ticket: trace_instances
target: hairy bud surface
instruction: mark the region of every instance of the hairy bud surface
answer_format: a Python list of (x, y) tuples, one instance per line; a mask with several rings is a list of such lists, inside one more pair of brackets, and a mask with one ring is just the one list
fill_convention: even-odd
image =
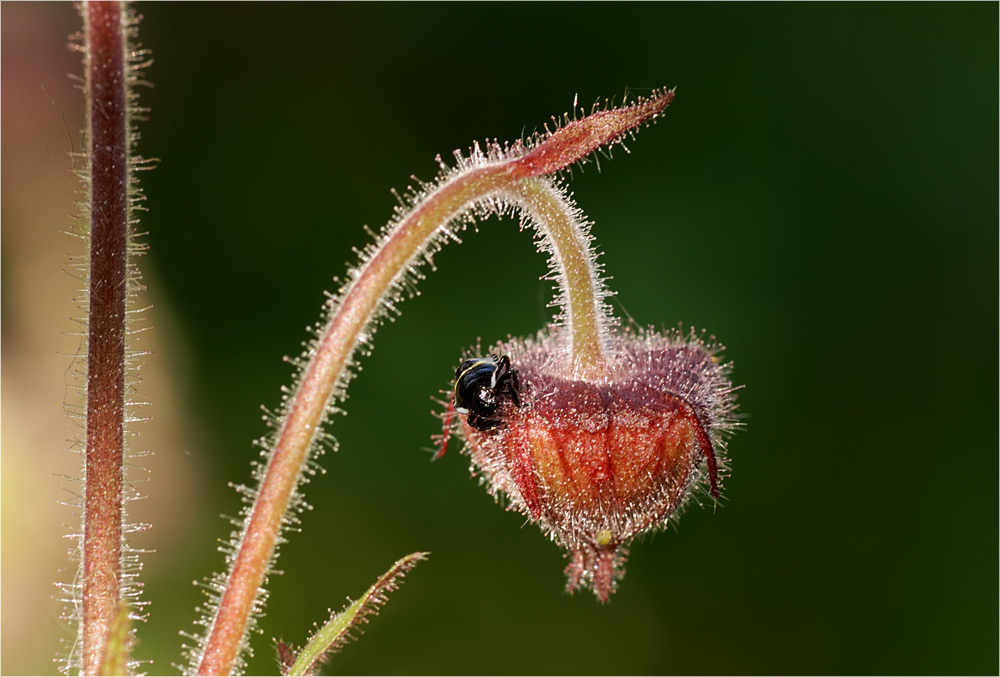
[(607, 378), (585, 381), (567, 376), (565, 354), (558, 334), (542, 334), (534, 341), (513, 340), (495, 347), (498, 355), (507, 355), (519, 381), (519, 402), (504, 401), (500, 413), (502, 424), (482, 430), (461, 419), (459, 425), (476, 475), (483, 476), (492, 495), (506, 497), (508, 508), (522, 512), (568, 551), (568, 590), (589, 586), (601, 601), (606, 601), (621, 577), (629, 543), (638, 535), (665, 526), (691, 496), (704, 489), (717, 499), (725, 462), (725, 440), (734, 426), (735, 401), (728, 366), (717, 359), (721, 346), (693, 334), (624, 331), (615, 336)]

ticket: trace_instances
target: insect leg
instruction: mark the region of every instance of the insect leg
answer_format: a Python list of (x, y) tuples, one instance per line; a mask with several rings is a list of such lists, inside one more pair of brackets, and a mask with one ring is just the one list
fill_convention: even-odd
[(439, 448), (432, 457), (432, 461), (439, 459), (445, 454), (451, 433), (453, 419), (455, 414), (455, 408), (454, 401), (450, 400), (447, 408), (443, 417), (443, 429), (439, 441)]

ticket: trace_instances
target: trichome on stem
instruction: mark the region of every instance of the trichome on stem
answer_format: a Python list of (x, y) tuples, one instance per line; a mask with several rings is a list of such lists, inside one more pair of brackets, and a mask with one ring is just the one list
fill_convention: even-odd
[(398, 303), (412, 292), (421, 275), (419, 266), (433, 262), (433, 255), (472, 221), (516, 209), (536, 230), (543, 250), (549, 252), (563, 310), (558, 319), (567, 329), (567, 361), (574, 375), (592, 377), (605, 371), (609, 313), (604, 306), (604, 291), (586, 223), (561, 187), (546, 177), (582, 160), (599, 148), (614, 145), (641, 125), (655, 119), (671, 102), (674, 92), (666, 89), (630, 105), (597, 111), (580, 119), (565, 119), (561, 126), (524, 144), (474, 146), (467, 158), (456, 152), (457, 166), (449, 167), (439, 159), (441, 173), (436, 183), (409, 198), (373, 243), (365, 249), (348, 282), (327, 305), (327, 318), (296, 364), (301, 368), (297, 385), (285, 399), (273, 423), (275, 433), (262, 441), (268, 460), (255, 471), (258, 489), (248, 492), (242, 527), (234, 536), (227, 559), (230, 571), (209, 581), (208, 588), (217, 592), (210, 601), (205, 636), (189, 650), (190, 670), (202, 674), (224, 674), (240, 668), (247, 634), (266, 595), (262, 585), (276, 558), (276, 545), (283, 525), (292, 522), (303, 505), (300, 490), (311, 460), (320, 452), (324, 425), (344, 396), (351, 378), (354, 355), (370, 341), (381, 319), (396, 310)]

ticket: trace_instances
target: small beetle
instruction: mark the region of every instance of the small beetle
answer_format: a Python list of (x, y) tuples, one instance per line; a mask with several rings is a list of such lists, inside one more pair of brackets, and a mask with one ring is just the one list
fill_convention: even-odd
[(475, 358), (463, 362), (456, 371), (456, 380), (454, 392), (454, 409), (461, 414), (468, 414), (467, 423), (481, 432), (497, 426), (502, 422), (497, 415), (504, 398), (509, 398), (516, 406), (521, 407), (518, 395), (519, 385), (516, 371), (511, 367), (509, 357), (505, 356), (498, 358), (493, 355), (486, 358)]

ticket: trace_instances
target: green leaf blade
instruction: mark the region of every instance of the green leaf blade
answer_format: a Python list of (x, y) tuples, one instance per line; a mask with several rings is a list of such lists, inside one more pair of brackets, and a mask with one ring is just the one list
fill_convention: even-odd
[[(388, 602), (388, 595), (399, 587), (404, 576), (420, 562), (428, 558), (429, 552), (410, 553), (396, 562), (358, 599), (336, 614), (313, 635), (284, 675), (309, 675), (314, 673), (329, 655), (338, 651), (353, 638), (349, 632), (366, 621), (368, 617), (377, 614), (381, 606)], [(286, 665), (286, 659), (281, 658), (282, 666)]]

